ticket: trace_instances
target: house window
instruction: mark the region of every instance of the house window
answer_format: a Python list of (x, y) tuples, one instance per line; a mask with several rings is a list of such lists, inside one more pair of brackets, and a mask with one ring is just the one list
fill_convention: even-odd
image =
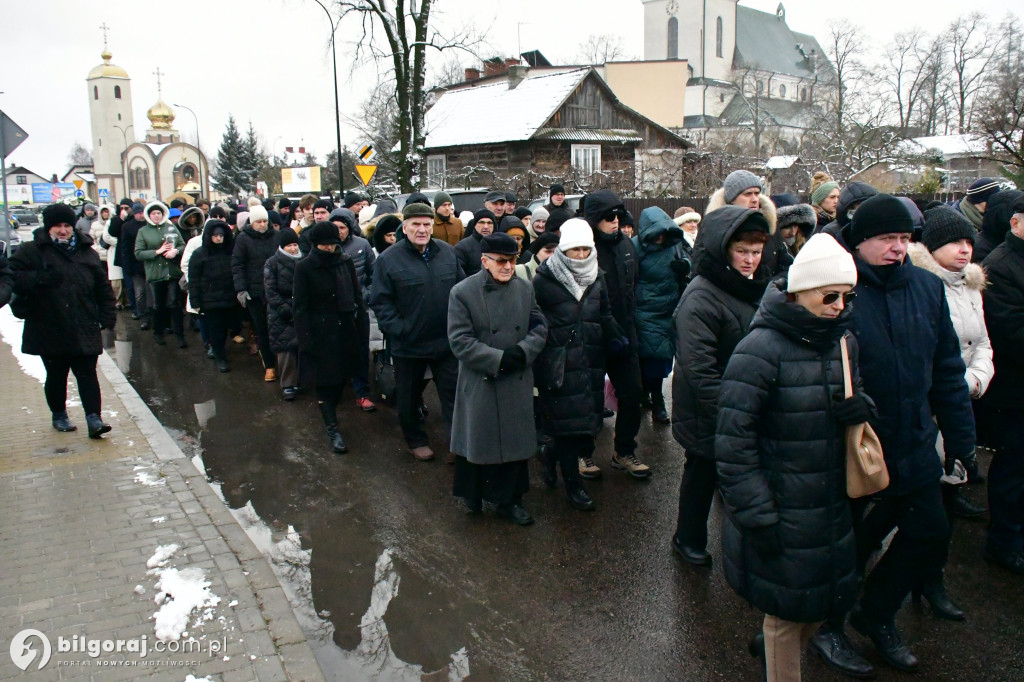
[(785, 85), (784, 84), (780, 84), (779, 89), (779, 95), (781, 98), (785, 98), (787, 90)]
[(446, 159), (445, 155), (429, 155), (426, 160), (427, 166), (427, 185), (432, 187), (444, 188), (444, 177), (446, 170)]
[(674, 60), (678, 59), (678, 19), (674, 16), (669, 18), (668, 23), (668, 36), (667, 45), (668, 43), (667, 58), (670, 60)]
[(801, 89), (800, 98), (802, 102), (806, 102), (807, 98), (807, 91), (806, 87), (802, 88)]
[(571, 146), (571, 165), (579, 171), (582, 176), (586, 177), (601, 170), (601, 149), (600, 145), (577, 145), (575, 144)]
[(19, 175), (17, 176), (16, 177), (16, 184), (23, 185), (27, 184), (27, 176), (23, 175)]
[(723, 57), (723, 22), (722, 17), (718, 16), (716, 20), (716, 57), (721, 58)]
[(115, 99), (121, 99), (122, 97), (121, 93), (121, 89), (119, 85), (115, 85), (114, 92)]
[(98, 100), (98, 86), (94, 86), (94, 100)]
[(139, 167), (132, 170), (129, 175), (130, 179), (130, 187), (133, 189), (150, 189), (148, 168)]

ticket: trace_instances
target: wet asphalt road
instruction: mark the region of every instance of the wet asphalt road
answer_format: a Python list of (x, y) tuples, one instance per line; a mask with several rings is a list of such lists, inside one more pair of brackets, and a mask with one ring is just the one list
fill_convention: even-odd
[[(669, 539), (674, 529), (682, 456), (667, 427), (642, 425), (639, 454), (656, 472), (644, 483), (609, 468), (612, 419), (599, 437), (596, 461), (605, 470), (604, 480), (586, 484), (599, 509), (589, 514), (573, 510), (560, 492), (545, 488), (533, 463), (530, 492), (523, 502), (537, 520), (530, 528), (512, 526), (489, 511), (472, 516), (450, 495), (452, 470), (442, 459), (419, 463), (406, 453), (394, 412), (383, 407), (373, 414), (359, 411), (349, 390), (338, 415), (350, 454), (331, 455), (312, 396), (304, 395), (291, 404), (280, 401), (278, 385), (263, 383), (260, 363), (244, 346), (228, 345), (232, 371), (222, 376), (204, 356), (198, 334), (189, 333), (190, 348), (160, 347), (123, 314), (110, 350), (139, 393), (185, 450), (199, 457), (231, 508), (272, 560), (327, 675), (336, 679), (460, 679), (468, 671), (474, 680), (758, 680), (761, 675), (745, 644), (760, 627), (761, 615), (735, 595), (721, 574), (717, 499), (712, 512), (711, 551), (717, 561), (711, 571), (686, 567), (670, 550)], [(922, 664), (918, 680), (1024, 680), (1024, 582), (986, 564), (980, 557), (984, 536), (982, 523), (957, 523), (946, 579), (951, 597), (968, 612), (967, 623), (946, 623), (907, 603), (897, 621)], [(435, 451), (445, 448), (436, 396), (431, 386), (426, 393), (430, 413), (427, 424)], [(807, 655), (803, 666), (805, 680), (842, 680), (815, 657)], [(854, 635), (884, 681), (908, 677), (884, 666), (866, 641)], [(985, 492), (974, 486), (968, 496), (982, 502)]]

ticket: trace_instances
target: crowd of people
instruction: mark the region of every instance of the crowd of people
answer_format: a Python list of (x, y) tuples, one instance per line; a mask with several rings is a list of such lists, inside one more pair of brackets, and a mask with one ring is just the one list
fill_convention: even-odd
[[(66, 410), (67, 373), (76, 375), (91, 438), (105, 434), (95, 373), (101, 330), (114, 328), (121, 307), (163, 346), (169, 333), (185, 349), (189, 325), (195, 324), (214, 368), (227, 372), (227, 343), (251, 344), (267, 382), (279, 381), (284, 401), (313, 390), (332, 452), (347, 452), (337, 409), (350, 380), (359, 409), (373, 411), (368, 370), (377, 366), (413, 459), (435, 458), (424, 423), (423, 392), (432, 380), (439, 397), (455, 494), (476, 514), (491, 502), (498, 515), (523, 526), (535, 521), (523, 504), (534, 456), (546, 486), (563, 486), (569, 505), (584, 512), (596, 508), (583, 483), (603, 476), (594, 441), (608, 417), (615, 417), (610, 467), (642, 480), (652, 474), (636, 450), (644, 413), (670, 429), (685, 453), (673, 550), (696, 571), (713, 563), (707, 523), (716, 490), (724, 503), (721, 557), (726, 579), (766, 617), (750, 651), (763, 657), (768, 680), (800, 680), (800, 653), (808, 642), (833, 667), (851, 676), (869, 676), (873, 669), (848, 640), (845, 622), (872, 642), (889, 665), (910, 672), (920, 664), (895, 627), (895, 616), (908, 596), (924, 597), (937, 617), (963, 621), (943, 578), (954, 517), (989, 515), (985, 560), (1024, 576), (1024, 363), (1015, 352), (1024, 331), (1024, 193), (980, 178), (959, 202), (921, 206), (856, 182), (844, 185), (815, 173), (807, 202), (794, 195), (765, 195), (760, 177), (742, 169), (729, 174), (702, 216), (689, 207), (644, 209), (636, 222), (619, 197), (605, 189), (586, 194), (571, 212), (562, 185), (553, 185), (543, 208), (517, 208), (515, 194), (491, 190), (479, 211), (458, 216), (447, 193), (410, 195), (403, 208), (350, 191), (340, 206), (312, 195), (293, 201), (184, 206), (122, 201), (119, 206), (48, 207), (34, 236), (2, 269), (0, 292), (25, 321), (23, 352), (41, 355), (47, 371), (45, 391), (55, 430), (75, 430)], [(868, 423), (878, 435), (888, 471), (888, 486), (872, 496), (849, 497), (847, 428)], [(988, 509), (968, 501), (961, 486), (985, 484), (975, 452), (979, 443), (995, 451), (988, 475)], [(671, 416), (662, 385), (671, 376)]]

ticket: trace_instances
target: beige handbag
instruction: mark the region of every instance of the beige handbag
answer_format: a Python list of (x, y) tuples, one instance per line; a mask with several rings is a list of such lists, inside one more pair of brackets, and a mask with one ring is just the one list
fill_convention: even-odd
[[(847, 426), (846, 435), (847, 477), (847, 493), (850, 498), (857, 498), (874, 494), (888, 487), (890, 481), (880, 440), (872, 427), (867, 422), (860, 424)], [(844, 390), (845, 399), (853, 396), (852, 375), (846, 336), (842, 336), (840, 342), (843, 366)]]

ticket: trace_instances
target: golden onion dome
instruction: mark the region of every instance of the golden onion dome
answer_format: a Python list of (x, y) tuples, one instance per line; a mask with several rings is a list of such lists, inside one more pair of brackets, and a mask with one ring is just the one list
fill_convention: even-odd
[(158, 99), (158, 102), (147, 111), (147, 117), (151, 122), (153, 130), (170, 130), (175, 117), (173, 110), (161, 100)]
[(109, 51), (105, 50), (101, 53), (104, 63), (93, 68), (89, 74), (87, 80), (96, 78), (105, 77), (123, 78), (128, 79), (128, 73), (122, 68), (111, 63), (112, 54)]

